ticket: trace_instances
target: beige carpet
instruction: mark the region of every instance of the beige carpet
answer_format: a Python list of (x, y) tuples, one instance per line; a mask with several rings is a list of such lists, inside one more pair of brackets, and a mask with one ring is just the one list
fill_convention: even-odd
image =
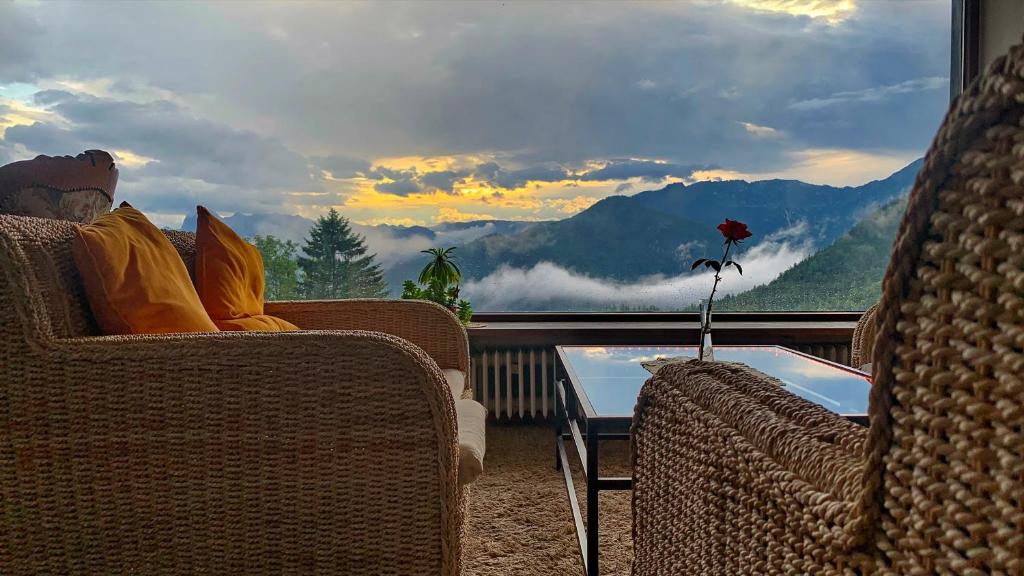
[[(472, 486), (465, 552), (464, 573), (470, 576), (503, 575), (582, 575), (583, 571), (562, 473), (554, 469), (554, 433), (551, 427), (540, 425), (507, 425), (488, 423), (485, 472)], [(601, 573), (608, 576), (629, 575), (631, 556), (630, 492), (602, 492), (600, 497)], [(601, 445), (601, 473), (605, 476), (628, 476), (628, 441), (609, 441)], [(576, 489), (585, 517), (585, 497), (576, 454), (569, 441), (567, 448), (574, 470)]]

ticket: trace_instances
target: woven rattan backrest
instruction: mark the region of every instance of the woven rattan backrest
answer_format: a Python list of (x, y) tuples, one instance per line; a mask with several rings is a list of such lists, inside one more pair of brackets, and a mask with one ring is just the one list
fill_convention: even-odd
[(1024, 396), (1024, 82), (1024, 45), (997, 61), (954, 103), (933, 143), (915, 183), (883, 285), (883, 296), (877, 316), (870, 432), (862, 522), (897, 573), (955, 573), (1004, 574), (1024, 572)]
[(9, 338), (32, 342), (40, 342), (44, 340), (97, 334), (98, 330), (87, 303), (79, 276), (71, 254), (71, 242), (77, 224), (63, 220), (4, 215), (0, 215), (0, 276), (5, 287), (0, 294), (0, 308), (5, 318), (5, 345), (10, 345)]
[(195, 246), (195, 233), (191, 232), (164, 229), (163, 231), (181, 256), (194, 282)]
[[(71, 244), (77, 224), (62, 220), (5, 215), (0, 215), (0, 279), (4, 284), (0, 297), (0, 309), (5, 316), (3, 338), (9, 346), (11, 338), (24, 342), (40, 342), (48, 339), (97, 335), (99, 331), (88, 305), (71, 253)], [(165, 230), (165, 233), (182, 256), (190, 273), (193, 269), (195, 242), (193, 233)]]

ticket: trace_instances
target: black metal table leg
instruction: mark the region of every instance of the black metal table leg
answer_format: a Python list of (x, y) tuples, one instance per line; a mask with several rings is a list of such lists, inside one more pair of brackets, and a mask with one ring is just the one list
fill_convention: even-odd
[(599, 432), (595, 422), (588, 422), (586, 438), (586, 476), (587, 498), (587, 576), (599, 576), (599, 570), (599, 474)]

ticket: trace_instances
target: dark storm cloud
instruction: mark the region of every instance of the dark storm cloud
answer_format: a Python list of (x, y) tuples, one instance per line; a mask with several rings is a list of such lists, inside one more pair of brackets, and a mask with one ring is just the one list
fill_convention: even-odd
[(850, 103), (881, 102), (907, 94), (912, 94), (937, 90), (949, 90), (948, 79), (943, 77), (931, 77), (909, 80), (892, 85), (873, 87), (859, 90), (838, 92), (822, 98), (812, 98), (792, 103), (788, 107), (793, 110), (804, 111), (814, 111)]
[(374, 186), (376, 191), (402, 196), (422, 192), (432, 192), (455, 193), (454, 185), (470, 177), (496, 188), (518, 188), (530, 182), (560, 182), (574, 177), (573, 173), (563, 168), (547, 166), (533, 166), (509, 170), (502, 167), (496, 162), (488, 162), (477, 165), (473, 170), (445, 170), (420, 173), (414, 169), (395, 169), (384, 167), (375, 167), (363, 173), (368, 179), (382, 181)]
[[(0, 3), (0, 84), (26, 81), (49, 87), (63, 80), (70, 91), (43, 91), (36, 98), (68, 121), (8, 127), (0, 153), (7, 156), (15, 143), (43, 153), (73, 153), (88, 147), (124, 149), (159, 160), (124, 173), (170, 204), (173, 194), (228, 196), (242, 208), (264, 207), (284, 190), (317, 189), (316, 175), (325, 170), (336, 178), (371, 177), (378, 191), (400, 195), (435, 191), (450, 192), (470, 171), (371, 170), (370, 161), (382, 158), (489, 153), (502, 161), (476, 166), (471, 175), (496, 187), (517, 187), (529, 182), (638, 178), (650, 181), (688, 175), (694, 166), (718, 165), (726, 169), (754, 172), (786, 169), (794, 151), (816, 147), (919, 154), (927, 145), (947, 105), (944, 79), (949, 67), (948, 1), (928, 2), (860, 2), (850, 19), (830, 25), (822, 20), (751, 10), (729, 3), (334, 3), (281, 5), (273, 3)], [(772, 127), (779, 137), (759, 138), (744, 125)], [(605, 163), (602, 168), (579, 175), (591, 162)]]
[(365, 176), (372, 180), (390, 180), (386, 182), (381, 182), (373, 186), (377, 191), (402, 196), (406, 196), (413, 193), (437, 191), (447, 193), (454, 193), (454, 185), (471, 174), (469, 170), (445, 170), (420, 173), (414, 169), (393, 169), (385, 167), (376, 167), (365, 172)]
[(59, 128), (51, 124), (37, 123), (30, 125), (18, 125), (10, 127), (6, 130), (4, 140), (10, 144), (20, 144), (31, 150), (50, 155), (61, 155), (72, 154), (72, 150), (79, 151), (89, 149), (88, 145), (83, 146), (83, 140), (76, 134), (69, 130)]
[(384, 183), (375, 185), (375, 189), (380, 192), (392, 194), (400, 196), (406, 196), (423, 191), (423, 189), (416, 181), (407, 179)]
[(331, 156), (322, 156), (310, 158), (311, 163), (321, 169), (329, 172), (332, 177), (340, 179), (359, 177), (370, 171), (371, 163), (363, 159), (340, 155), (333, 155)]
[(140, 176), (170, 176), (198, 179), (214, 184), (268, 187), (301, 187), (310, 183), (306, 160), (278, 140), (195, 117), (178, 105), (167, 101), (155, 101), (143, 104), (51, 90), (37, 93), (33, 101), (57, 113), (70, 122), (69, 129), (42, 123), (10, 127), (5, 134), (5, 139), (45, 154), (61, 154), (96, 147), (123, 149), (158, 160), (138, 170)]
[(634, 178), (640, 178), (647, 182), (657, 182), (669, 177), (682, 178), (690, 177), (694, 171), (711, 168), (709, 166), (681, 165), (680, 164), (628, 159), (609, 160), (602, 168), (589, 171), (581, 176), (580, 180), (593, 181), (603, 181), (624, 180)]
[(454, 184), (466, 178), (471, 173), (468, 171), (448, 170), (425, 173), (419, 179), (425, 188), (447, 192), (453, 192)]
[[(233, 125), (264, 123), (296, 148), (356, 151), (363, 158), (474, 153), (482, 150), (515, 153), (519, 165), (572, 164), (608, 158), (661, 158), (679, 163), (714, 164), (741, 170), (784, 168), (787, 151), (811, 146), (918, 151), (926, 146), (946, 106), (945, 90), (931, 88), (812, 109), (799, 105), (947, 75), (949, 2), (860, 2), (850, 18), (833, 26), (820, 20), (752, 10), (727, 3), (600, 4), (596, 3), (396, 3), (276, 5), (272, 4), (28, 4), (3, 7), (5, 14), (41, 27), (17, 46), (19, 58), (5, 57), (0, 80), (67, 74), (79, 78), (128, 78), (134, 84), (180, 93), (201, 116)], [(770, 126), (790, 135), (782, 141), (753, 138), (738, 122)]]
[(38, 59), (38, 40), (44, 30), (42, 25), (30, 11), (10, 2), (0, 2), (0, 83), (16, 81), (24, 82), (33, 80), (38, 73), (46, 68)]
[(35, 93), (34, 103), (60, 115), (68, 126), (39, 122), (7, 128), (3, 140), (8, 145), (19, 144), (35, 152), (51, 155), (73, 154), (91, 147), (125, 151), (154, 160), (142, 166), (121, 163), (123, 189), (130, 188), (145, 199), (141, 207), (153, 210), (176, 210), (193, 206), (196, 195), (209, 198), (211, 205), (226, 210), (280, 207), (282, 190), (316, 190), (318, 185), (309, 172), (306, 160), (278, 140), (195, 117), (176, 103), (155, 100), (144, 104), (52, 90)]
[(561, 167), (543, 166), (537, 166), (508, 170), (504, 169), (497, 162), (487, 162), (477, 166), (474, 171), (474, 176), (478, 179), (491, 185), (502, 188), (517, 188), (529, 182), (559, 182), (573, 177), (573, 173)]
[(379, 181), (374, 187), (379, 192), (403, 196), (424, 191), (424, 187), (419, 181), (419, 175), (415, 169), (405, 169), (399, 170), (386, 167), (376, 167), (365, 172), (364, 176), (369, 179)]

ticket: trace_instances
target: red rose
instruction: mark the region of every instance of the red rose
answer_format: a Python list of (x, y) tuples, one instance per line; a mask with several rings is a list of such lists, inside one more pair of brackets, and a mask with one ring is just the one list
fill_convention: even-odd
[(747, 230), (747, 225), (741, 222), (727, 219), (717, 227), (718, 228), (727, 241), (738, 242), (753, 235)]

